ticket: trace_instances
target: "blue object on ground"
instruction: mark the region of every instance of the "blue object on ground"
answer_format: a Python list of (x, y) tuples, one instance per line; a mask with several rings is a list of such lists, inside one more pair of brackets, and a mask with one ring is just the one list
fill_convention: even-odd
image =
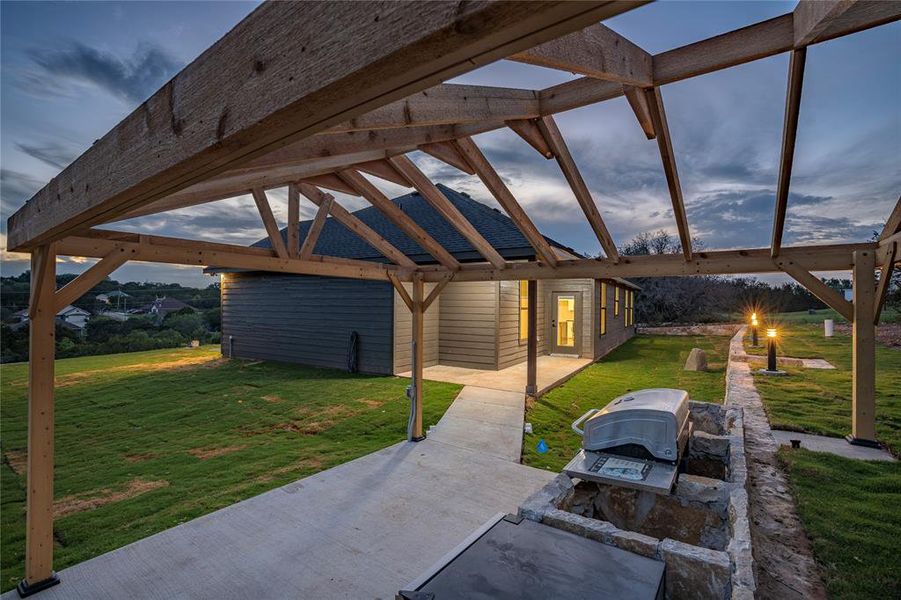
[(547, 444), (543, 438), (541, 439), (540, 439), (536, 446), (536, 449), (538, 453), (542, 454), (547, 453), (549, 449)]

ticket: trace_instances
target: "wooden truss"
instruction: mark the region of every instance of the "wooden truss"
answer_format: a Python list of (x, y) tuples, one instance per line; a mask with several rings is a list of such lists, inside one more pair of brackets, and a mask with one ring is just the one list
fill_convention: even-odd
[[(830, 246), (782, 247), (807, 46), (899, 19), (901, 3), (859, 0), (802, 0), (793, 12), (653, 56), (599, 22), (644, 3), (640, 0), (595, 0), (583, 2), (264, 3), (59, 174), (9, 219), (8, 249), (32, 253), (31, 338), (27, 582), (43, 582), (52, 574), (52, 494), (53, 315), (128, 260), (390, 281), (414, 315), (414, 335), (422, 335), (422, 315), (448, 281), (529, 279), (530, 308), (535, 305), (535, 279), (786, 272), (854, 323), (855, 343), (872, 345), (873, 331), (899, 251), (901, 211), (897, 204), (878, 242)], [(791, 54), (772, 241), (769, 248), (703, 252), (693, 249), (674, 148), (667, 123), (661, 86), (786, 52)], [(554, 114), (625, 96), (646, 139), (657, 141), (683, 254), (679, 256), (622, 257), (554, 119)], [(551, 248), (472, 137), (508, 127), (546, 159), (555, 160), (605, 254), (601, 259), (579, 259)], [(97, 226), (245, 194), (252, 195), (270, 241), (269, 249), (110, 231)], [(534, 249), (536, 261), (508, 263), (406, 155), (419, 150), (481, 181)], [(372, 183), (367, 175), (414, 189), (472, 245), (482, 260), (462, 264)], [(528, 90), (441, 83), (447, 79), (501, 58), (580, 74), (580, 78), (545, 89)], [(363, 197), (431, 256), (431, 264), (418, 265), (342, 206), (327, 190)], [(387, 264), (317, 255), (316, 242), (329, 217), (338, 221), (387, 258)], [(870, 351), (855, 352), (853, 437), (872, 440), (874, 366)], [(53, 290), (56, 255), (97, 257), (99, 262), (60, 290)], [(821, 283), (811, 271), (854, 270), (855, 298), (850, 304)], [(288, 186), (288, 233), (283, 239), (266, 191)], [(298, 226), (301, 196), (318, 207), (304, 240)], [(534, 389), (534, 340), (529, 340), (530, 380)], [(438, 283), (426, 298), (425, 283)], [(402, 283), (412, 282), (412, 298)], [(878, 290), (873, 274), (881, 268)]]

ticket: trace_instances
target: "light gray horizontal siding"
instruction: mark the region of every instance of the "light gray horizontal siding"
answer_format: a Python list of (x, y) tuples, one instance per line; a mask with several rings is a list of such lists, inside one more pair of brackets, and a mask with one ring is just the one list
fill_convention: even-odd
[[(635, 335), (635, 325), (625, 327), (625, 299), (624, 294), (627, 288), (620, 288), (620, 312), (618, 316), (614, 316), (614, 294), (615, 284), (608, 281), (606, 286), (607, 298), (607, 321), (606, 334), (600, 336), (600, 299), (601, 281), (595, 281), (596, 291), (593, 311), (595, 327), (592, 336), (594, 340), (594, 359), (601, 358)], [(637, 297), (639, 292), (634, 292)]]
[(345, 369), (351, 332), (359, 333), (359, 371), (374, 373), (392, 373), (393, 288), (389, 283), (322, 277), (248, 273), (225, 274), (222, 283), (222, 352), (228, 356), (230, 346), (229, 337), (233, 337), (234, 356), (238, 358), (270, 360)]
[(447, 285), (440, 295), (440, 313), (439, 362), (444, 365), (483, 369), (497, 369), (498, 291), (498, 282), (454, 282)]

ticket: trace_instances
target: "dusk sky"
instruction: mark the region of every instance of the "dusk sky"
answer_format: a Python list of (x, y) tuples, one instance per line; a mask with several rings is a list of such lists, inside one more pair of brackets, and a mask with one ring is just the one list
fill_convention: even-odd
[[(6, 220), (39, 188), (253, 9), (256, 4), (235, 2), (24, 3), (0, 2), (2, 33), (2, 75), (0, 95), (3, 275), (15, 275), (28, 268), (27, 256), (5, 253)], [(901, 191), (901, 23), (894, 23), (809, 48), (784, 244), (866, 241), (883, 225)], [(662, 87), (692, 234), (708, 249), (767, 246), (770, 239), (787, 79), (788, 53)], [(676, 231), (656, 141), (647, 141), (623, 97), (558, 115), (557, 120), (615, 241), (621, 246), (638, 233), (660, 229)], [(545, 160), (511, 131), (498, 131), (475, 138), (543, 233), (585, 253), (597, 253), (599, 246), (555, 162)], [(653, 54), (791, 11), (795, 2), (661, 2), (636, 9), (605, 23)], [(115, 228), (248, 245), (266, 235), (251, 197), (242, 197), (117, 224)], [(452, 81), (537, 89), (572, 79), (567, 73), (501, 61)], [(194, 267), (132, 263), (113, 274), (115, 279), (207, 285), (213, 281)], [(496, 206), (480, 182), (419, 153), (410, 156), (434, 179)], [(286, 211), (284, 190), (271, 193), (277, 218), (284, 225)], [(88, 263), (69, 260), (59, 265), (59, 272), (80, 272)], [(362, 208), (366, 201), (336, 194), (345, 208)], [(375, 180), (388, 195), (407, 193), (405, 188)], [(302, 218), (312, 217), (313, 205), (302, 202)]]

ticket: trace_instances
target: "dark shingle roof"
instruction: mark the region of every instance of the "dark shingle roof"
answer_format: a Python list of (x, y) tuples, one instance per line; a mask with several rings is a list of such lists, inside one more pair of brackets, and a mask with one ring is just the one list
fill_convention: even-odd
[[(499, 211), (474, 200), (467, 195), (438, 184), (439, 189), (502, 256), (507, 259), (528, 259), (534, 257), (534, 250), (509, 217)], [(461, 235), (418, 193), (414, 192), (391, 200), (446, 249), (460, 261), (483, 260), (470, 243)], [(337, 257), (387, 262), (386, 258), (331, 216), (326, 222), (314, 250), (315, 254)], [(368, 207), (352, 213), (417, 263), (435, 263), (435, 259), (391, 222), (376, 207)], [(302, 221), (300, 225), (301, 240), (305, 238), (312, 221)], [(574, 254), (576, 252), (547, 237), (550, 244)], [(268, 248), (272, 246), (267, 237), (252, 246)], [(286, 239), (286, 228), (281, 236)]]

